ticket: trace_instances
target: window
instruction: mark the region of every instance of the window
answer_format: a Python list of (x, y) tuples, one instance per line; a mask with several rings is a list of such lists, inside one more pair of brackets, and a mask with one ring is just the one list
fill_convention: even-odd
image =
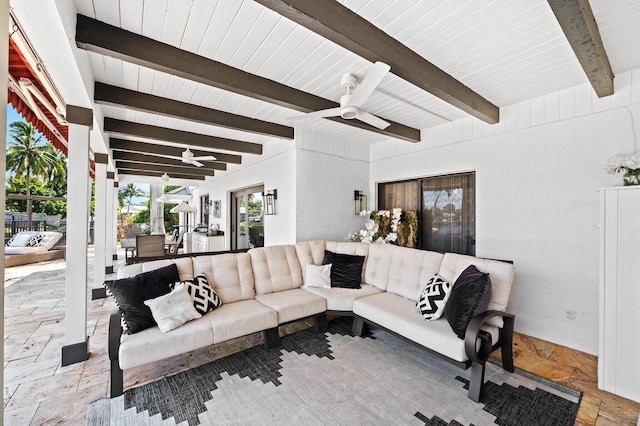
[(396, 207), (400, 207), (404, 210), (418, 210), (419, 235), (417, 244), (418, 248), (433, 251), (475, 255), (475, 172), (423, 178), (398, 182), (382, 183), (378, 185), (378, 208), (387, 210)]
[(200, 207), (201, 218), (200, 223), (204, 225), (204, 226), (208, 228), (209, 224), (209, 213), (210, 209), (209, 200), (209, 195), (205, 195), (199, 198), (201, 203)]

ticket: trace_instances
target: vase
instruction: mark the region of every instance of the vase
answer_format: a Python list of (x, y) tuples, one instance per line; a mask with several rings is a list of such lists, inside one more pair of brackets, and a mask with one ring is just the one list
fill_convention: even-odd
[(623, 178), (623, 182), (624, 186), (639, 185), (640, 185), (640, 169), (632, 169), (626, 171)]

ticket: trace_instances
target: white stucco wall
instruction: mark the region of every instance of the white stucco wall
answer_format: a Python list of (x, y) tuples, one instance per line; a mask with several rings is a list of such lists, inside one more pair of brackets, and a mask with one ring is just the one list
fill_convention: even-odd
[(230, 192), (240, 189), (263, 184), (266, 190), (278, 189), (277, 215), (268, 215), (264, 216), (265, 236), (265, 245), (289, 244), (295, 243), (296, 203), (295, 148), (293, 141), (286, 141), (278, 139), (272, 139), (263, 145), (263, 152), (262, 156), (243, 155), (242, 165), (235, 165), (229, 164), (226, 172), (219, 173), (211, 179), (194, 190), (194, 200), (198, 200), (201, 195), (208, 194), (210, 200), (221, 200), (221, 219), (214, 219), (211, 212), (210, 223), (218, 223), (221, 229), (225, 231), (225, 243), (226, 249), (230, 248), (231, 219), (229, 215)]
[(297, 177), (296, 234), (297, 241), (323, 240), (346, 241), (348, 235), (361, 228), (364, 222), (363, 218), (355, 215), (354, 190), (361, 190), (368, 196), (368, 200), (373, 199), (368, 191), (369, 185), (369, 143), (350, 140), (342, 140), (296, 128), (296, 173)]
[[(616, 95), (603, 101), (591, 96), (591, 87), (584, 86), (504, 109), (500, 125), (493, 129), (472, 120), (462, 123), (456, 122), (423, 132), (423, 143), (410, 145), (403, 142), (389, 141), (374, 145), (371, 151), (371, 191), (378, 182), (474, 170), (476, 174), (477, 256), (514, 260), (516, 275), (508, 310), (516, 314), (516, 331), (594, 354), (598, 351), (599, 200), (596, 188), (622, 184), (621, 176), (607, 175), (604, 170), (606, 160), (616, 153), (637, 151), (636, 133), (640, 130), (640, 87), (631, 87), (631, 73), (616, 77)], [(577, 311), (576, 319), (567, 319), (567, 308)]]

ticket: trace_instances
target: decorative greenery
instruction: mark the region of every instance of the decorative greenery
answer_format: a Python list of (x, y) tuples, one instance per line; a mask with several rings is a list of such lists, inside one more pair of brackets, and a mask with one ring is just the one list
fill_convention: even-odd
[[(50, 182), (50, 193), (54, 192), (55, 186), (66, 180), (66, 158), (42, 136), (37, 131), (32, 124), (21, 121), (16, 121), (9, 124), (6, 157), (6, 170), (12, 173), (17, 178), (24, 178), (24, 193), (28, 196), (32, 195), (33, 176), (39, 181)], [(33, 201), (29, 199), (26, 202), (26, 210), (29, 223), (31, 223)], [(39, 195), (47, 195), (46, 191)]]
[(366, 211), (361, 211), (360, 216), (364, 217), (368, 216), (370, 219), (365, 222), (364, 229), (349, 235), (349, 241), (369, 243), (392, 244), (408, 247), (415, 247), (417, 232), (417, 213), (415, 210), (403, 211), (399, 207), (392, 210)]
[(118, 196), (119, 202), (126, 203), (127, 207), (127, 215), (131, 214), (130, 213), (130, 208), (132, 204), (133, 198), (142, 196), (146, 194), (143, 190), (139, 188), (133, 183), (129, 183), (123, 187), (118, 190)]
[(640, 153), (633, 154), (618, 154), (610, 158), (608, 161), (606, 169), (608, 173), (612, 174), (619, 173), (624, 173), (623, 182), (625, 186), (632, 185), (640, 185)]

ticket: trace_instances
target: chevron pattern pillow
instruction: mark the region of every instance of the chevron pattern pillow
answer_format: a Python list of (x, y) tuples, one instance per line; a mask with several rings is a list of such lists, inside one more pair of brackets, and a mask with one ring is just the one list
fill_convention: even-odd
[(193, 301), (194, 307), (199, 314), (203, 315), (219, 307), (222, 303), (219, 297), (213, 289), (204, 275), (198, 275), (193, 279), (175, 283), (171, 288), (174, 288), (181, 284), (185, 285), (189, 294)]
[(448, 282), (436, 275), (429, 279), (416, 304), (418, 312), (427, 320), (435, 320), (439, 318), (443, 315), (445, 307), (453, 286)]

